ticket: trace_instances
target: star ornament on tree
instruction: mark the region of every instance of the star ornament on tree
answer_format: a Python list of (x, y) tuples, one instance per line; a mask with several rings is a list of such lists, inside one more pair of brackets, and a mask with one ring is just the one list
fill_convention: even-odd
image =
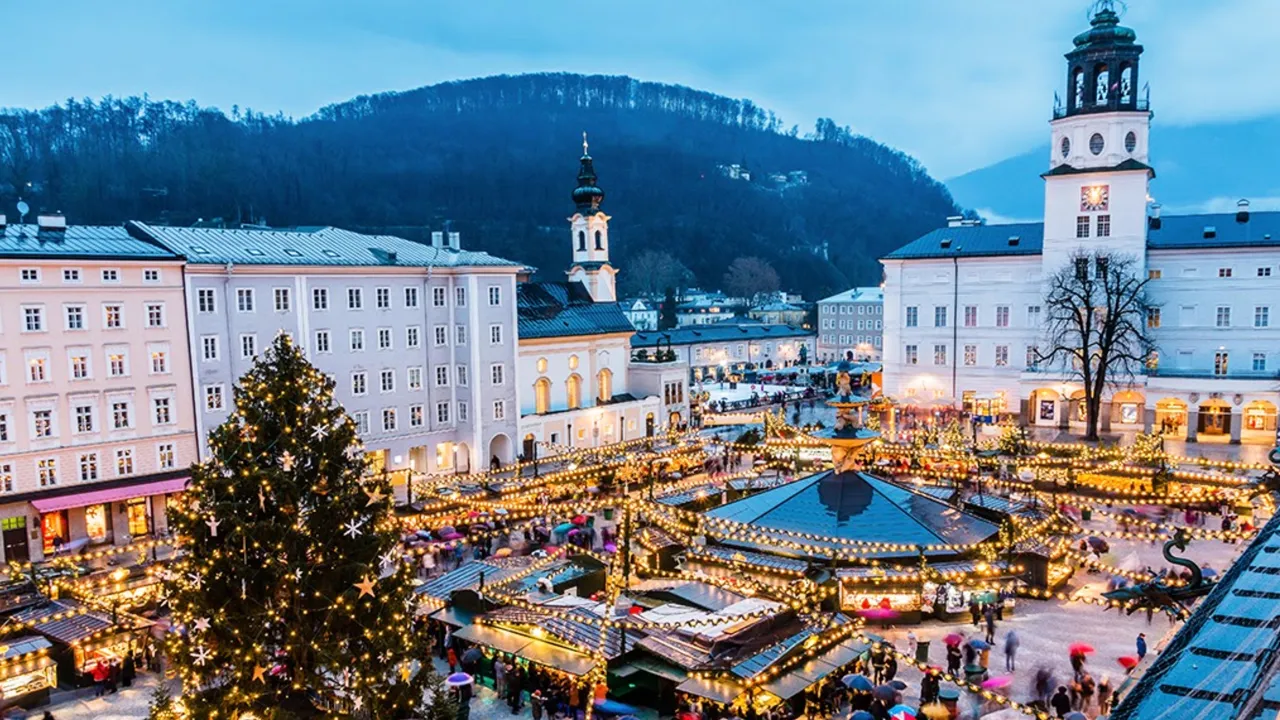
[(323, 424), (317, 424), (313, 430), (312, 434), (312, 438), (317, 441), (323, 440), (330, 432), (329, 428)]
[(265, 683), (265, 677), (267, 670), (267, 668), (263, 666), (255, 664), (253, 671), (252, 678), (253, 681), (260, 681)]
[(382, 492), (380, 488), (375, 487), (371, 490), (365, 488), (364, 492), (368, 498), (366, 506), (371, 506), (376, 504), (386, 498), (386, 494)]
[(202, 644), (198, 646), (191, 654), (193, 661), (196, 666), (202, 666), (208, 662), (211, 658), (211, 654), (207, 647)]
[(381, 567), (386, 568), (393, 566), (397, 559), (396, 549), (393, 547), (380, 557), (380, 563)]
[(352, 539), (356, 538), (362, 534), (361, 528), (365, 522), (364, 520), (352, 520), (345, 524), (343, 534)]
[(210, 619), (203, 617), (197, 619), (193, 624), (194, 629), (199, 632), (207, 632), (211, 626)]
[(353, 586), (361, 590), (358, 598), (367, 595), (375, 598), (374, 587), (377, 580), (367, 577), (361, 582), (353, 584), (355, 585)]

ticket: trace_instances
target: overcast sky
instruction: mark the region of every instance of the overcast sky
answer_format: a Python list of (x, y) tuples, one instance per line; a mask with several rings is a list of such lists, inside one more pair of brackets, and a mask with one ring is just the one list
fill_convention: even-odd
[[(490, 74), (547, 71), (622, 74), (752, 99), (806, 130), (822, 115), (918, 157), (936, 177), (946, 178), (1044, 143), (1054, 92), (1066, 84), (1063, 54), (1087, 24), (1087, 0), (657, 0), (601, 2), (546, 0), (51, 0), (43, 2), (4, 2), (5, 68), (0, 74), (0, 106), (41, 107), (72, 97), (143, 94), (228, 108), (234, 105), (300, 117), (351, 96)], [(1157, 122), (1182, 124), (1280, 113), (1280, 0), (1131, 0), (1124, 21), (1147, 47), (1141, 79), (1149, 83)]]

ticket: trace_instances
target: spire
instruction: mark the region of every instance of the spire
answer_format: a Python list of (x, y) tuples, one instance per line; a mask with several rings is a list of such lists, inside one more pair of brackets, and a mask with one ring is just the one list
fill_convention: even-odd
[(578, 211), (585, 215), (592, 215), (600, 211), (599, 207), (604, 197), (604, 192), (596, 185), (597, 179), (592, 160), (588, 152), (587, 133), (583, 131), (583, 154), (580, 160), (580, 168), (577, 178), (577, 185), (572, 194), (573, 199)]

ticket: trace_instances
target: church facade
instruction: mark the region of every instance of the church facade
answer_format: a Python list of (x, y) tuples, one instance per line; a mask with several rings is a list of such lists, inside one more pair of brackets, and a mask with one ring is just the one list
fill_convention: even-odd
[(1016, 415), (1027, 425), (1069, 428), (1084, 423), (1083, 388), (1069, 372), (1042, 366), (1039, 357), (1046, 344), (1046, 282), (1080, 250), (1130, 258), (1152, 304), (1145, 324), (1157, 351), (1140, 373), (1117, 384), (1104, 399), (1100, 417), (1101, 431), (1150, 430), (1189, 440), (1274, 443), (1280, 391), (1280, 330), (1271, 321), (1272, 309), (1280, 310), (1280, 212), (1252, 212), (1244, 199), (1233, 214), (1163, 215), (1151, 198), (1156, 170), (1147, 140), (1153, 113), (1138, 81), (1142, 48), (1109, 3), (1103, 3), (1067, 55), (1067, 93), (1050, 120), (1051, 154), (1044, 179), (1044, 222), (990, 226), (958, 218), (881, 258), (884, 271), (884, 377), (886, 394), (915, 405), (958, 407), (979, 416)]
[(599, 208), (604, 198), (585, 141), (573, 200), (576, 210), (568, 219), (573, 257), (565, 280), (525, 282), (518, 286), (518, 382), (520, 386), (520, 455), (526, 459), (650, 436), (687, 417), (683, 389), (678, 404), (671, 393), (662, 394), (665, 382), (684, 381), (683, 372), (672, 363), (647, 364), (633, 372), (630, 342), (635, 330), (617, 297), (615, 280), (617, 273), (609, 258), (609, 217)]

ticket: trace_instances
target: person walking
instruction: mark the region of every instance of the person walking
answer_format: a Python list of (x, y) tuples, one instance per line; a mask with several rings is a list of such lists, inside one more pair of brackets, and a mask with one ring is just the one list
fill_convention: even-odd
[(1110, 715), (1111, 706), (1111, 701), (1113, 696), (1109, 678), (1105, 674), (1100, 680), (1097, 687), (1097, 691), (1099, 707), (1099, 715)]
[(1006, 635), (1004, 648), (1006, 659), (1006, 670), (1010, 672), (1015, 671), (1015, 658), (1017, 650), (1020, 645), (1020, 641), (1014, 630), (1009, 630)]
[(1145, 633), (1139, 633), (1136, 640), (1136, 649), (1139, 660), (1140, 661), (1145, 658), (1148, 649)]
[(454, 673), (458, 664), (458, 660), (455, 648), (449, 647), (447, 651), (447, 661), (450, 674)]
[(535, 689), (531, 695), (530, 701), (532, 716), (533, 720), (542, 720), (543, 716), (545, 700), (543, 695), (541, 689)]
[(523, 686), (520, 668), (508, 663), (506, 674), (508, 688), (509, 704), (512, 714), (518, 714), (523, 706), (523, 700), (522, 696)]
[(1052, 697), (1050, 704), (1055, 713), (1058, 718), (1065, 718), (1066, 714), (1071, 711), (1071, 703), (1066, 686), (1059, 686), (1058, 690)]
[(1085, 672), (1080, 681), (1080, 710), (1088, 714), (1092, 706), (1093, 700), (1096, 693), (1096, 685), (1094, 680), (1091, 675)]
[(962, 656), (960, 648), (956, 645), (948, 645), (946, 653), (947, 659), (947, 673), (952, 676), (958, 676), (960, 672)]
[(994, 606), (987, 604), (984, 610), (984, 617), (986, 625), (986, 642), (989, 644), (995, 644), (995, 631), (996, 623)]
[(506, 672), (507, 666), (500, 656), (495, 659), (493, 667), (494, 677), (494, 688), (497, 695), (500, 699), (505, 699), (507, 696), (505, 692), (506, 686)]

